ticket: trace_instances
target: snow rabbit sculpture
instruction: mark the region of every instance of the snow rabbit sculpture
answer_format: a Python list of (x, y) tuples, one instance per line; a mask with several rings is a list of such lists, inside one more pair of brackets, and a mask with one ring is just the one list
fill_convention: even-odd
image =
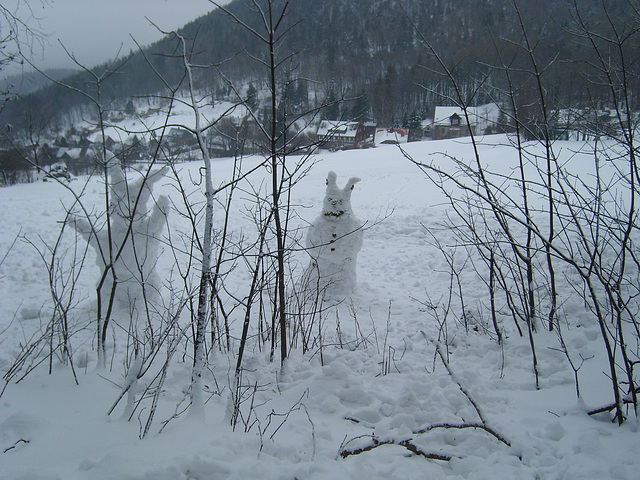
[[(160, 251), (160, 235), (166, 224), (166, 219), (169, 209), (169, 199), (163, 195), (159, 196), (150, 208), (147, 204), (152, 196), (152, 186), (162, 179), (168, 168), (164, 167), (146, 177), (141, 176), (135, 180), (129, 180), (114, 155), (110, 153), (108, 165), (111, 230), (110, 234), (105, 225), (91, 225), (87, 219), (80, 216), (74, 217), (72, 225), (90, 244), (96, 252), (96, 263), (102, 273), (107, 268), (110, 240), (114, 256), (119, 250), (120, 254), (113, 263), (113, 272), (119, 281), (114, 295), (117, 302), (126, 312), (133, 307), (144, 308), (142, 302), (157, 299), (161, 282), (155, 269)], [(105, 312), (113, 283), (113, 275), (108, 272), (101, 290), (103, 312)]]
[(337, 177), (336, 172), (330, 171), (327, 177), (327, 184), (322, 213), (315, 220), (308, 230), (307, 243), (308, 252), (311, 258), (310, 263), (306, 270), (305, 279), (309, 288), (325, 293), (330, 296), (343, 296), (353, 291), (356, 285), (356, 265), (357, 255), (362, 246), (363, 239), (362, 224), (354, 215), (351, 206), (351, 194), (355, 185), (360, 179), (356, 177), (350, 178), (344, 188), (339, 188), (336, 183)]

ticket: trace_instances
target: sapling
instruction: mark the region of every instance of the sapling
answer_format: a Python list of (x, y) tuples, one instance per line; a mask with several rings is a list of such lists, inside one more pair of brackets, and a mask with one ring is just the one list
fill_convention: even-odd
[(362, 224), (354, 215), (351, 206), (351, 195), (356, 183), (361, 180), (356, 177), (350, 178), (344, 188), (339, 188), (336, 181), (338, 176), (332, 170), (327, 177), (327, 186), (321, 214), (315, 219), (308, 231), (307, 240), (307, 248), (311, 259), (304, 276), (305, 285), (309, 288), (315, 288), (329, 296), (338, 297), (349, 294), (355, 289), (357, 277), (356, 272), (357, 256), (362, 246), (363, 240)]

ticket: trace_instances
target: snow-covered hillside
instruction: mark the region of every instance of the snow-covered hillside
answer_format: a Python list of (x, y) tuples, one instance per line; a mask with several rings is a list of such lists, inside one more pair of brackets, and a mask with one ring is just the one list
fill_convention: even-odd
[[(163, 102), (150, 102), (138, 101), (134, 103), (135, 115), (116, 115), (109, 122), (104, 131), (96, 129), (97, 120), (77, 122), (76, 127), (93, 132), (86, 138), (93, 143), (101, 143), (103, 135), (119, 143), (125, 143), (135, 137), (142, 140), (146, 143), (163, 133), (167, 136), (172, 129), (195, 129), (195, 117), (192, 108), (188, 107), (188, 99), (178, 98), (175, 103)], [(212, 104), (210, 98), (205, 95), (200, 95), (199, 111), (203, 125), (225, 115), (238, 122), (248, 114), (243, 106), (223, 101)]]
[[(634, 414), (619, 428), (606, 413), (589, 417), (587, 410), (613, 402), (599, 326), (561, 275), (557, 281), (564, 300), (560, 321), (569, 353), (584, 362), (578, 372), (582, 399), (577, 399), (573, 371), (559, 345), (558, 334), (541, 328), (535, 335), (541, 389), (536, 389), (528, 337), (519, 335), (513, 320), (502, 310), (498, 315), (505, 342), (500, 346), (492, 332), (487, 285), (474, 269), (459, 269), (469, 329), (462, 325), (458, 296), (446, 255), (458, 241), (447, 220), (453, 218), (447, 199), (395, 145), (370, 149), (318, 154), (309, 173), (292, 188), (291, 204), (297, 206), (290, 227), (302, 245), (306, 227), (321, 213), (327, 173), (335, 170), (342, 185), (349, 177), (360, 177), (351, 197), (352, 212), (365, 224), (363, 245), (358, 256), (356, 292), (337, 305), (327, 306), (314, 327), (323, 341), (304, 352), (299, 341), (283, 367), (269, 360), (269, 349), (254, 336), (245, 355), (241, 415), (234, 431), (229, 424), (227, 411), (237, 352), (212, 351), (204, 378), (207, 416), (203, 422), (185, 414), (163, 424), (183, 408), (184, 390), (190, 383), (191, 345), (181, 340), (171, 360), (149, 435), (140, 440), (152, 403), (143, 399), (130, 422), (122, 418), (125, 400), (107, 417), (125, 379), (126, 335), (114, 328), (115, 342), (109, 346), (107, 371), (96, 371), (94, 289), (98, 269), (88, 260), (79, 275), (68, 319), (72, 322), (75, 374), (54, 357), (49, 375), (48, 347), (45, 338), (0, 396), (0, 478), (40, 480), (99, 479), (173, 480), (180, 479), (496, 479), (637, 479), (640, 466), (640, 436)], [(0, 372), (10, 371), (24, 347), (44, 330), (52, 315), (47, 267), (37, 249), (48, 259), (46, 247), (54, 245), (73, 195), (58, 183), (42, 183), (0, 188)], [(154, 186), (154, 196), (167, 195), (173, 200), (167, 239), (179, 252), (173, 255), (167, 243), (155, 271), (165, 281), (163, 295), (181, 280), (176, 265), (188, 244), (189, 221), (179, 214), (183, 204), (171, 175)], [(453, 157), (471, 162), (474, 152), (468, 139), (408, 143), (402, 146), (415, 160), (447, 166)], [(229, 238), (250, 241), (255, 229), (249, 215), (252, 199), (247, 185), (259, 186), (268, 174), (261, 168), (243, 182), (233, 199)], [(485, 137), (479, 146), (480, 158), (497, 173), (509, 175), (518, 167), (516, 153), (505, 136)], [(73, 180), (71, 188), (82, 195), (86, 205), (98, 211), (103, 203), (101, 179)], [(177, 165), (191, 202), (202, 202), (198, 162)], [(240, 298), (245, 295), (249, 276), (242, 261), (225, 276), (225, 291)], [(582, 144), (557, 142), (557, 151), (583, 175), (590, 157), (576, 154)], [(233, 158), (213, 161), (216, 183), (221, 184), (233, 174)], [(301, 248), (292, 255), (292, 276), (300, 275), (308, 263), (308, 255)], [(67, 266), (75, 253), (72, 235), (65, 235), (60, 248)], [(240, 337), (242, 311), (229, 313), (233, 339)], [(138, 399), (154, 380), (155, 367), (138, 383)], [(35, 357), (44, 361), (18, 383)], [(262, 160), (252, 156), (244, 160), (245, 171)], [(162, 348), (155, 363), (160, 367), (168, 355)], [(217, 206), (216, 221), (219, 227), (223, 211)], [(415, 452), (444, 457), (428, 458)]]

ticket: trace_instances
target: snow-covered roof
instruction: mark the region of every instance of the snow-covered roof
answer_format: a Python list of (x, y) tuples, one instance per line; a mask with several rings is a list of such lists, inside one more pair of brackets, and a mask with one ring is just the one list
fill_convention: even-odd
[(79, 158), (82, 154), (85, 149), (81, 148), (76, 148), (62, 147), (58, 149), (56, 156), (57, 158), (61, 158), (62, 156), (66, 154), (69, 158), (74, 159), (74, 160)]
[(355, 138), (358, 128), (359, 122), (345, 121), (323, 120), (318, 129), (317, 134), (319, 137), (330, 136), (351, 137)]
[(444, 106), (436, 106), (435, 108), (433, 124), (448, 124), (451, 117), (456, 114), (461, 118), (461, 123), (466, 125), (466, 118), (462, 109), (458, 107)]
[[(467, 114), (472, 125), (476, 125), (482, 129), (484, 129), (490, 125), (497, 123), (500, 113), (500, 109), (498, 105), (494, 103), (473, 107), (467, 107)], [(451, 117), (455, 114), (459, 116), (461, 125), (467, 125), (467, 119), (464, 110), (456, 106), (435, 106), (433, 125), (448, 125)]]
[(404, 143), (408, 142), (409, 133), (409, 129), (397, 128), (378, 128), (375, 133), (374, 142), (375, 145), (386, 144), (395, 144)]

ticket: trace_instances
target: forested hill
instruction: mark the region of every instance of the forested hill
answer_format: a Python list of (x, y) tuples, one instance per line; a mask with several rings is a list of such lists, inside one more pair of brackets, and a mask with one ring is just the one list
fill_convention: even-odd
[[(283, 65), (282, 74), (316, 80), (315, 88), (347, 92), (353, 95), (366, 94), (368, 115), (383, 123), (398, 123), (409, 115), (423, 115), (437, 103), (447, 102), (438, 96), (454, 95), (450, 80), (442, 76), (443, 66), (451, 70), (471, 103), (480, 103), (495, 96), (504, 86), (504, 80), (495, 66), (507, 63), (514, 69), (533, 71), (531, 59), (523, 45), (528, 41), (547, 83), (557, 86), (550, 94), (557, 103), (577, 105), (593, 98), (593, 85), (586, 85), (580, 61), (588, 55), (580, 38), (572, 33), (578, 13), (584, 22), (597, 28), (610, 29), (610, 24), (623, 26), (635, 2), (614, 0), (470, 0), (291, 0), (279, 32), (285, 32), (277, 53), (280, 60), (295, 52), (294, 57)], [(268, 52), (264, 43), (225, 12), (217, 10), (186, 25), (180, 32), (187, 39), (193, 63), (204, 65), (218, 64), (228, 80), (238, 85), (252, 83), (259, 88), (268, 75), (258, 59), (265, 59)], [(183, 76), (180, 45), (176, 38), (169, 35), (165, 39), (118, 62), (118, 72), (101, 83), (104, 99), (124, 98), (157, 92), (180, 83)], [(5, 109), (3, 122), (19, 123), (26, 109), (36, 108), (41, 112), (60, 112), (85, 100), (75, 92), (52, 86)], [(253, 3), (265, 8), (267, 0), (235, 0), (226, 7), (247, 25), (259, 32), (264, 32), (264, 24)], [(198, 84), (206, 91), (221, 93), (226, 87), (215, 68), (198, 70)], [(90, 92), (95, 90), (95, 81), (86, 73), (68, 79), (74, 87)], [(273, 0), (272, 5), (276, 15), (283, 10), (284, 0)], [(103, 65), (91, 69), (99, 74), (108, 67)], [(482, 96), (476, 91), (479, 83), (483, 83)]]

